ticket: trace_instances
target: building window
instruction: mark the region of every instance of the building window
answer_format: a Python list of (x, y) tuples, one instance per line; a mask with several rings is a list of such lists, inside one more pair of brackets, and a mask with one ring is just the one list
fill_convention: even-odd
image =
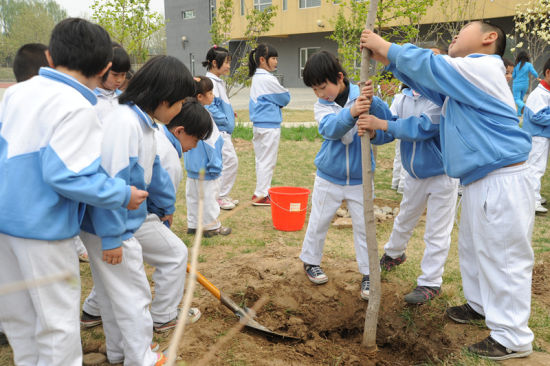
[(245, 0), (241, 0), (240, 3), (240, 15), (243, 16), (244, 16), (245, 12)]
[(212, 25), (214, 19), (216, 15), (215, 16), (216, 8), (216, 0), (211, 0), (209, 1), (210, 5), (209, 22), (210, 25)]
[(182, 19), (191, 19), (195, 18), (195, 11), (193, 10), (183, 10), (182, 13)]
[(288, 2), (287, 0), (283, 0), (282, 10), (285, 11), (288, 9)]
[(299, 8), (306, 8), (317, 7), (321, 6), (321, 0), (299, 0)]
[(300, 54), (299, 59), (300, 57), (300, 78), (304, 77), (303, 76), (303, 70), (307, 61), (311, 55), (312, 55), (320, 50), (320, 47), (311, 47), (309, 48), (300, 48), (299, 52)]
[(254, 8), (260, 11), (263, 11), (268, 8), (272, 5), (272, 1), (270, 0), (254, 0)]

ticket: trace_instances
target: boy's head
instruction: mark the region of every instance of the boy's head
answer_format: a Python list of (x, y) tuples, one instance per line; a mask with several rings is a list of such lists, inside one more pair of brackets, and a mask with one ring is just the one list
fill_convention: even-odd
[(346, 73), (337, 58), (332, 54), (326, 51), (321, 51), (312, 55), (307, 61), (303, 71), (303, 80), (306, 86), (311, 87), (318, 98), (333, 102), (339, 94), (344, 91), (345, 85), (348, 81)]
[(130, 70), (131, 66), (130, 58), (126, 51), (122, 47), (118, 46), (113, 46), (113, 55), (112, 64), (110, 70), (103, 76), (103, 80), (102, 85), (104, 89), (113, 90), (119, 89), (124, 83), (126, 79), (127, 72)]
[(47, 46), (39, 43), (30, 43), (22, 46), (16, 53), (13, 63), (13, 71), (17, 82), (25, 81), (38, 74), (40, 67), (49, 66), (49, 64), (46, 55)]
[(510, 82), (512, 79), (514, 65), (512, 61), (508, 59), (503, 57), (502, 59), (505, 67), (505, 75), (507, 82)]
[(54, 28), (51, 35), (49, 46), (49, 56), (54, 67), (64, 67), (70, 70), (78, 72), (87, 78), (97, 77), (101, 78), (107, 69), (112, 58), (112, 50), (111, 41), (108, 33), (100, 26), (79, 18), (67, 18), (57, 24)]
[(184, 99), (195, 94), (195, 83), (189, 71), (181, 61), (174, 57), (170, 56), (156, 56), (147, 61), (136, 73), (130, 81), (126, 89), (119, 97), (119, 103), (123, 104), (127, 103), (134, 104), (153, 117), (166, 124), (170, 122), (174, 116), (180, 112), (181, 106)]
[(209, 112), (194, 98), (186, 98), (181, 110), (170, 122), (167, 126), (168, 130), (177, 138), (181, 145), (183, 152), (189, 151), (196, 146), (199, 140), (204, 140), (209, 138), (213, 130), (213, 125)]
[(448, 53), (452, 57), (465, 57), (471, 54), (477, 53), (486, 54), (496, 54), (502, 57), (506, 47), (506, 39), (504, 31), (499, 27), (485, 21), (477, 20), (466, 24), (454, 38), (449, 47)]
[(550, 58), (549, 58), (544, 65), (543, 70), (543, 79), (546, 83), (550, 85)]
[(213, 83), (211, 79), (207, 77), (203, 76), (199, 76), (194, 78), (196, 83), (195, 88), (196, 92), (195, 96), (199, 102), (203, 105), (209, 105), (213, 102), (214, 98), (213, 87)]

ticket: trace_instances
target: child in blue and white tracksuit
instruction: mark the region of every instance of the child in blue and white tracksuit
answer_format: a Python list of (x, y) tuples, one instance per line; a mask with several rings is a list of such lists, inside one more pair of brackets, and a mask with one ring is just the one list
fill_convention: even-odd
[(212, 116), (224, 141), (222, 152), (223, 158), (223, 167), (218, 202), (221, 209), (233, 209), (238, 202), (230, 197), (230, 193), (235, 182), (238, 168), (238, 158), (231, 139), (231, 135), (235, 126), (235, 115), (227, 94), (225, 83), (221, 78), (222, 75), (229, 75), (230, 69), (230, 58), (229, 51), (223, 47), (213, 46), (207, 53), (206, 59), (202, 64), (209, 70), (205, 75), (213, 81), (213, 87), (214, 101), (206, 107)]
[(538, 78), (538, 74), (531, 63), (528, 55), (526, 51), (521, 51), (516, 58), (512, 74), (512, 80), (513, 78), (512, 87), (513, 95), (517, 108), (517, 115), (521, 116), (525, 105), (524, 98), (529, 88), (529, 79), (530, 73), (534, 78)]
[[(193, 234), (199, 226), (198, 217), (199, 189), (201, 182), (199, 179), (200, 172), (204, 169), (204, 181), (202, 182), (204, 198), (203, 205), (203, 230), (207, 236), (219, 234), (226, 235), (230, 233), (230, 228), (226, 228), (222, 227), (218, 217), (220, 213), (220, 206), (217, 201), (219, 194), (223, 165), (222, 160), (222, 151), (224, 144), (224, 139), (213, 120), (210, 119), (212, 124), (212, 133), (208, 139), (199, 141), (196, 148), (185, 153), (184, 158), (185, 168), (187, 172), (186, 193), (188, 233)], [(209, 105), (213, 102), (214, 96), (212, 90), (214, 86), (210, 79), (203, 77), (195, 78), (196, 82), (196, 96), (199, 102), (205, 107)]]
[[(326, 283), (329, 279), (320, 267), (326, 235), (336, 211), (345, 199), (352, 219), (355, 250), (360, 273), (363, 275), (360, 294), (363, 299), (368, 299), (370, 285), (368, 253), (364, 220), (361, 156), (361, 143), (357, 131), (356, 120), (358, 115), (367, 111), (370, 104), (365, 95), (360, 95), (359, 87), (349, 82), (341, 65), (333, 55), (324, 50), (312, 56), (305, 65), (303, 77), (305, 84), (311, 87), (319, 98), (314, 107), (315, 117), (319, 124), (319, 132), (324, 138), (321, 148), (315, 159), (317, 170), (312, 197), (312, 207), (300, 257), (304, 264), (304, 269), (310, 281), (316, 284)], [(333, 70), (339, 70), (335, 75)], [(372, 165), (374, 169), (374, 159)]]
[(447, 175), (459, 178), (464, 186), (459, 234), (459, 253), (464, 295), (468, 303), (447, 309), (447, 316), (458, 322), (467, 323), (474, 319), (484, 319), (491, 332), (489, 337), (468, 347), (471, 352), (496, 360), (513, 357), (525, 357), (532, 352), (533, 334), (528, 325), (530, 309), (532, 271), (534, 262), (531, 238), (534, 221), (534, 195), (527, 160), (531, 147), (531, 136), (519, 127), (513, 97), (507, 85), (504, 66), (500, 54), (504, 52), (505, 41), (501, 30), (493, 25), (478, 20), (464, 26), (449, 47), (449, 56), (434, 55), (430, 50), (421, 49), (409, 44), (401, 46), (388, 43), (371, 31), (363, 31), (361, 46), (372, 49), (375, 58), (389, 62), (388, 68), (402, 81), (442, 107), (440, 127), (443, 162)]
[[(406, 88), (394, 99), (391, 112), (385, 104), (372, 102), (371, 110), (371, 118), (375, 124), (376, 136), (371, 142), (376, 145), (387, 143), (400, 138), (401, 147), (400, 151), (403, 168), (406, 172), (403, 184), (403, 195), (399, 213), (396, 217), (391, 235), (384, 248), (385, 252), (381, 260), (381, 265), (389, 269), (395, 265), (402, 263), (406, 259), (405, 252), (409, 240), (418, 221), (427, 207), (425, 233), (424, 238), (426, 247), (421, 264), (422, 272), (417, 281), (417, 287), (404, 298), (408, 303), (423, 303), (439, 295), (444, 267), (451, 241), (451, 233), (454, 221), (458, 180), (448, 177), (444, 171), (440, 144), (439, 127), (441, 108), (412, 89)], [(362, 120), (357, 125), (362, 129)]]
[(531, 134), (532, 138), (532, 148), (529, 156), (528, 163), (533, 181), (535, 196), (535, 212), (547, 213), (547, 209), (542, 206), (542, 198), (540, 193), (542, 177), (545, 173), (550, 145), (550, 60), (548, 60), (544, 66), (543, 73), (543, 78), (539, 84), (530, 94), (525, 104), (523, 119), (523, 129)]
[(253, 142), (255, 154), (256, 180), (256, 187), (252, 197), (253, 205), (270, 205), (268, 192), (276, 163), (281, 131), (282, 116), (281, 109), (290, 102), (290, 95), (287, 89), (281, 86), (276, 77), (270, 73), (277, 69), (278, 57), (276, 49), (272, 45), (260, 44), (249, 54), (249, 75), (252, 79), (250, 94), (249, 110), (250, 118), (253, 123)]

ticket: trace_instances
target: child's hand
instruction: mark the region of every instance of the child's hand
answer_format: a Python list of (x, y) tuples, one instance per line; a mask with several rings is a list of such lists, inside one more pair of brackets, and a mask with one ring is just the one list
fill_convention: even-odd
[(363, 30), (360, 40), (360, 49), (366, 48), (370, 50), (372, 54), (372, 58), (377, 61), (383, 63), (384, 65), (388, 65), (389, 61), (387, 58), (388, 53), (391, 43), (385, 40), (377, 34), (370, 30)]
[(169, 214), (171, 215), (167, 215), (159, 219), (163, 222), (167, 221), (170, 227), (172, 224), (173, 218), (173, 214)]
[(118, 247), (118, 248), (106, 250), (103, 250), (103, 260), (107, 263), (115, 265), (121, 263), (122, 259), (123, 252), (122, 247)]
[(142, 202), (146, 199), (148, 195), (147, 191), (140, 190), (135, 187), (136, 186), (131, 186), (131, 195), (130, 200), (127, 207), (130, 210), (134, 210), (138, 209)]
[(353, 105), (350, 109), (350, 114), (351, 112), (352, 117), (356, 118), (357, 117), (363, 113), (365, 113), (369, 111), (371, 103), (371, 100), (365, 96), (364, 95), (360, 95), (355, 101)]
[(364, 85), (364, 86), (361, 90), (361, 94), (370, 99), (374, 96), (374, 90), (373, 81), (371, 80), (367, 80)]
[(362, 114), (359, 118), (357, 122), (358, 130), (358, 135), (361, 136), (367, 132), (371, 133), (370, 134), (371, 138), (375, 136), (375, 130), (381, 130), (386, 131), (388, 126), (387, 121), (378, 118), (372, 115), (366, 114)]

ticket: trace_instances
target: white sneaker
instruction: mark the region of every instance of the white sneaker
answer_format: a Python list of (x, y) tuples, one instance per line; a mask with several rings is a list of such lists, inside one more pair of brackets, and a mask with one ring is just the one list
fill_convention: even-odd
[(231, 210), (235, 208), (235, 204), (227, 197), (221, 197), (217, 199), (217, 201), (221, 209), (227, 210)]
[(548, 211), (548, 209), (542, 206), (540, 202), (537, 202), (535, 206), (535, 213), (538, 214), (546, 214)]

